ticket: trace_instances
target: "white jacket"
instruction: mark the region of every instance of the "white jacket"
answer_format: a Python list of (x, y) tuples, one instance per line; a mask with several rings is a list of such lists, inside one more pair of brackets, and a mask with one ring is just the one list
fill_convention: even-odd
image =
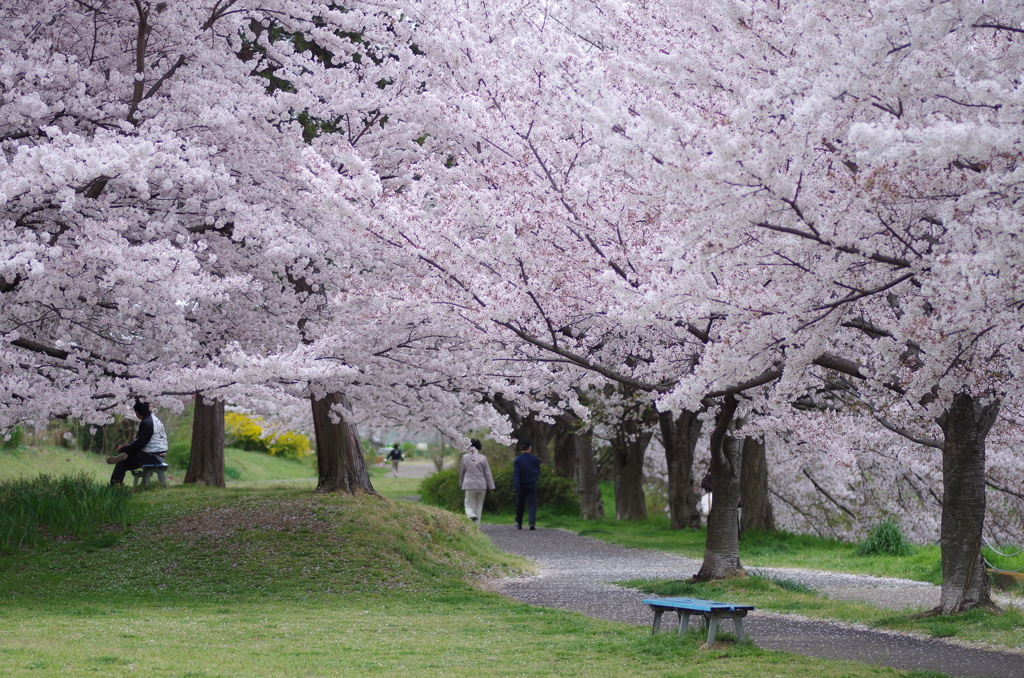
[(487, 458), (475, 449), (463, 456), (460, 465), (459, 479), (461, 490), (477, 490), (481, 489), (490, 490), (496, 489)]

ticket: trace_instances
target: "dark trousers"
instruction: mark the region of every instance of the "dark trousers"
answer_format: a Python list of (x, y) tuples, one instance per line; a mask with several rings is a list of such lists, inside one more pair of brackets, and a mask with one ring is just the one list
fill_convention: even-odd
[(138, 452), (139, 453), (130, 454), (126, 459), (115, 464), (110, 481), (110, 485), (115, 485), (122, 484), (127, 472), (136, 469), (140, 468), (144, 465), (154, 465), (163, 463), (159, 457), (148, 453)]
[(529, 525), (534, 527), (536, 520), (537, 492), (537, 483), (521, 483), (516, 494), (516, 525), (521, 526), (523, 522), (524, 508), (528, 514)]

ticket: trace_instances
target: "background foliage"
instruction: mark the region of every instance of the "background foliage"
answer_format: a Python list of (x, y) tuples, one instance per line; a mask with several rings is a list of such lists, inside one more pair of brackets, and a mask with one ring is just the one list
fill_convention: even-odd
[[(556, 475), (549, 466), (542, 465), (538, 489), (538, 507), (555, 515), (570, 515), (579, 513), (579, 505), (575, 485), (572, 481)], [(425, 503), (452, 511), (461, 513), (463, 509), (464, 494), (459, 485), (459, 470), (455, 468), (441, 471), (423, 480), (420, 486), (421, 499)], [(515, 499), (512, 483), (512, 469), (509, 465), (491, 469), (496, 488), (488, 492), (485, 501), (484, 510), (493, 513), (507, 513), (515, 511)]]
[(291, 459), (300, 459), (311, 453), (311, 443), (306, 435), (292, 431), (284, 431), (280, 433), (265, 433), (262, 419), (235, 412), (227, 412), (225, 416), (225, 431), (227, 444), (244, 450), (264, 452), (271, 455)]

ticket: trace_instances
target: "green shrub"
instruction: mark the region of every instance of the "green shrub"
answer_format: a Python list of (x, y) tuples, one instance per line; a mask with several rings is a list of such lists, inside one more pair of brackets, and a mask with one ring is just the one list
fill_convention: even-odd
[[(538, 507), (553, 514), (564, 515), (574, 515), (579, 513), (579, 504), (574, 483), (570, 480), (557, 476), (549, 466), (542, 466), (538, 489)], [(459, 485), (457, 469), (449, 469), (434, 474), (421, 482), (420, 487), (421, 502), (456, 512), (461, 512), (463, 507), (464, 494)], [(485, 511), (493, 513), (506, 513), (515, 511), (515, 497), (512, 485), (512, 466), (503, 466), (496, 469), (492, 468), (496, 489), (487, 493), (484, 506)]]
[(914, 548), (904, 535), (898, 523), (894, 518), (890, 517), (884, 520), (875, 528), (870, 537), (859, 546), (857, 554), (863, 556), (872, 555), (909, 556), (914, 552)]
[(0, 445), (3, 449), (12, 450), (20, 447), (23, 441), (23, 429), (19, 426), (14, 426), (0, 434)]
[(169, 444), (168, 451), (165, 458), (166, 463), (172, 468), (182, 470), (187, 470), (190, 459), (191, 447), (190, 441), (182, 440), (177, 440)]
[(423, 503), (452, 511), (459, 511), (463, 504), (464, 494), (459, 485), (458, 478), (460, 472), (456, 469), (448, 469), (435, 473), (421, 481), (419, 488), (420, 496)]
[[(105, 425), (93, 425), (79, 422), (73, 424), (73, 430), (78, 449), (103, 456), (108, 456), (114, 453), (118, 445), (131, 441), (134, 437), (138, 424), (136, 420), (115, 415), (113, 423)], [(70, 447), (74, 445), (65, 439), (60, 444)]]

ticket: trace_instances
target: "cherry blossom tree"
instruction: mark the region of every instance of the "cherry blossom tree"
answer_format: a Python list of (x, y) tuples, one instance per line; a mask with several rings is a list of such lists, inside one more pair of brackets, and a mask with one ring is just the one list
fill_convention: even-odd
[(578, 395), (612, 384), (648, 399), (665, 445), (673, 526), (697, 524), (691, 467), (702, 423), (710, 423), (716, 498), (702, 578), (740, 573), (735, 513), (742, 470), (741, 439), (781, 433), (806, 439), (835, 460), (859, 452), (821, 425), (841, 417), (942, 453), (943, 613), (991, 604), (980, 556), (988, 486), (1013, 503), (1013, 477), (986, 467), (986, 442), (1017, 443), (1021, 361), (1019, 206), (1021, 7), (1009, 2), (754, 2), (424, 2), (335, 6), (309, 0), (95, 3), (11, 2), (0, 9), (0, 248), (0, 424), (64, 414), (98, 422), (118, 399), (200, 393), (237, 402), (310, 402), (325, 451), (320, 484), (325, 490), (371, 491), (353, 427), (364, 411), (397, 419), (425, 409), (442, 428), (465, 414), (509, 430), (486, 404), (498, 394), (539, 418), (588, 414)]
[[(300, 389), (307, 398), (348, 384), (359, 369), (317, 353), (317, 335), (366, 304), (365, 290), (388, 271), (371, 269), (377, 254), (364, 238), (367, 208), (391, 180), (400, 185), (405, 157), (434, 150), (422, 137), (423, 122), (388, 114), (409, 97), (421, 98), (408, 27), (379, 6), (342, 9), (320, 2), (138, 2), (127, 3), (15, 2), (3, 7), (0, 122), (3, 249), (2, 294), (3, 423), (61, 415), (102, 422), (112, 404), (136, 396), (156, 398), (200, 392), (212, 398), (251, 398)], [(329, 415), (335, 425), (348, 426), (339, 396)], [(387, 45), (386, 57), (369, 58), (376, 45)]]
[[(997, 412), (1016, 394), (1018, 333), (1014, 244), (995, 244), (1020, 221), (1015, 205), (1017, 84), (1007, 76), (1019, 59), (1019, 7), (949, 2), (935, 6), (909, 2), (876, 4), (847, 3), (824, 10), (814, 3), (644, 4), (487, 6), (440, 22), (454, 47), (444, 55), (459, 94), (451, 109), (467, 121), (454, 169), (416, 187), (415, 200), (434, 208), (434, 233), (405, 238), (478, 316), (543, 353), (658, 395), (661, 410), (692, 413), (709, 406), (709, 397), (747, 392), (738, 413), (784, 412), (815, 389), (844, 390), (875, 422), (939, 446), (948, 458), (943, 507), (971, 520), (943, 520), (946, 575), (941, 612), (989, 604), (978, 555), (984, 506), (983, 476), (984, 440)], [(795, 413), (785, 425), (800, 428)]]
[[(758, 362), (777, 382), (758, 406), (778, 407), (806, 393), (808, 376), (846, 393), (880, 425), (943, 452), (943, 593), (939, 613), (990, 605), (980, 554), (985, 507), (985, 440), (1000, 410), (1019, 399), (1019, 271), (1015, 231), (1020, 219), (1015, 191), (1019, 149), (1016, 65), (1020, 63), (1020, 8), (1006, 3), (842, 3), (823, 8), (798, 3), (726, 5), (721, 12), (680, 13), (678, 7), (623, 9), (617, 28), (621, 52), (636, 55), (623, 70), (636, 83), (652, 82), (643, 101), (633, 98), (628, 116), (603, 92), (592, 97), (600, 108), (621, 121), (621, 143), (650, 158), (646, 166), (676, 179), (663, 185), (690, 193), (678, 200), (698, 212), (725, 208), (728, 220), (717, 225), (712, 243), (722, 252), (739, 252), (772, 272), (750, 278), (744, 295), (719, 287), (715, 293), (739, 331), (704, 354), (692, 379), (683, 380), (662, 402), (690, 405), (738, 367), (737, 356)], [(700, 16), (681, 27), (676, 15)], [(715, 123), (701, 130), (696, 122), (711, 117)]]

